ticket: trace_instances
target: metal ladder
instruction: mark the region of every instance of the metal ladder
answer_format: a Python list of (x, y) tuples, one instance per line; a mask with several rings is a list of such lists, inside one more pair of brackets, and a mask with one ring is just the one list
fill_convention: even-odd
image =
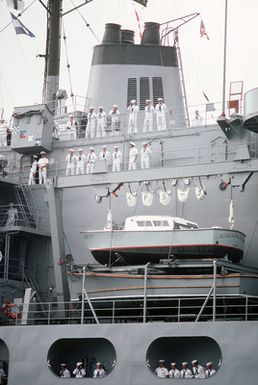
[(26, 186), (22, 184), (19, 186), (15, 186), (15, 193), (17, 201), (20, 207), (21, 214), (27, 228), (37, 228), (37, 223), (35, 220), (33, 211), (30, 204), (29, 193), (30, 195), (30, 199), (31, 197), (34, 202), (34, 197), (30, 190), (30, 186)]

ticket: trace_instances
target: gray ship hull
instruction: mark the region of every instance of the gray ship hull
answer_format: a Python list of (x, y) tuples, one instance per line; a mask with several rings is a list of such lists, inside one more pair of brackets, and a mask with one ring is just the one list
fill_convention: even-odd
[[(90, 325), (52, 326), (16, 327), (3, 327), (0, 331), (0, 336), (5, 342), (9, 349), (9, 374), (8, 385), (47, 385), (61, 384), (61, 380), (49, 369), (47, 364), (48, 352), (52, 344), (60, 339), (79, 339), (105, 338), (114, 345), (116, 356), (116, 365), (110, 374), (104, 379), (99, 380), (87, 378), (87, 383), (104, 383), (112, 385), (120, 385), (123, 378), (123, 385), (146, 385), (147, 383), (160, 384), (161, 380), (154, 376), (153, 370), (146, 366), (147, 352), (151, 342), (161, 337), (208, 337), (217, 342), (220, 349), (222, 358), (221, 365), (214, 376), (208, 379), (198, 380), (191, 379), (179, 380), (179, 383), (196, 384), (194, 383), (217, 385), (217, 384), (230, 385), (257, 384), (257, 364), (258, 347), (256, 342), (258, 338), (258, 322), (210, 322), (206, 323), (170, 323), (114, 325)], [(151, 365), (156, 366), (156, 359), (165, 358), (168, 365), (171, 361), (191, 360), (197, 357), (202, 364), (213, 359), (211, 351), (201, 352), (197, 343), (192, 351), (174, 351), (172, 346), (166, 346), (165, 350), (154, 353), (150, 361)], [(67, 361), (70, 370), (73, 366), (77, 361), (79, 356), (74, 356), (71, 348), (70, 354), (64, 357), (60, 351), (60, 359)], [(84, 383), (84, 380), (66, 379), (65, 383)], [(85, 356), (90, 355), (85, 344)]]

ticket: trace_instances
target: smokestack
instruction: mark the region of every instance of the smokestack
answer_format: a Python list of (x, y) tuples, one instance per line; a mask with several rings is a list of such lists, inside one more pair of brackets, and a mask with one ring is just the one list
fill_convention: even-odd
[(130, 30), (121, 30), (122, 36), (122, 44), (134, 44), (134, 31)]
[(105, 30), (104, 35), (102, 40), (102, 44), (121, 44), (121, 25), (111, 23), (107, 23), (106, 25), (105, 23)]
[(144, 25), (144, 30), (142, 40), (142, 44), (147, 45), (160, 45), (160, 36), (159, 31), (160, 25), (159, 23), (151, 22), (146, 22)]

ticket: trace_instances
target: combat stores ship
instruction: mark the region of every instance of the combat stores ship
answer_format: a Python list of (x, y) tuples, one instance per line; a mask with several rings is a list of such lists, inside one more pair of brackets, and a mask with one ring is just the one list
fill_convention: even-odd
[[(147, 22), (141, 44), (134, 44), (132, 31), (122, 30), (117, 24), (107, 24), (102, 43), (94, 48), (86, 107), (102, 105), (107, 112), (115, 102), (121, 111), (121, 131), (115, 136), (84, 139), (85, 111), (78, 108), (73, 111), (80, 124), (78, 137), (73, 142), (65, 140), (64, 124), (69, 118), (64, 92), (58, 91), (58, 62), (53, 56), (59, 49), (59, 37), (61, 1), (49, 1), (49, 29), (52, 38), (48, 40), (45, 104), (15, 108), (14, 127), (10, 148), (1, 148), (2, 155), (0, 185), (1, 225), (1, 301), (8, 309), (8, 318), (3, 315), (0, 331), (0, 357), (10, 385), (54, 385), (63, 380), (58, 377), (60, 363), (65, 362), (71, 371), (80, 359), (86, 368), (87, 378), (81, 379), (69, 378), (66, 382), (98, 382), (129, 385), (159, 384), (162, 380), (153, 375), (158, 359), (165, 359), (167, 364), (197, 359), (203, 364), (211, 360), (217, 373), (208, 379), (180, 379), (182, 383), (202, 383), (230, 385), (257, 385), (258, 328), (257, 295), (258, 205), (257, 113), (258, 90), (254, 89), (245, 94), (243, 115), (223, 116), (211, 124), (191, 125), (184, 89), (179, 47), (160, 44), (159, 24)], [(126, 218), (133, 215), (171, 215), (187, 219), (207, 228), (217, 227), (228, 229), (228, 215), (231, 228), (246, 234), (244, 256), (239, 263), (229, 261), (226, 255), (219, 259), (198, 257), (194, 261), (170, 254), (155, 263), (129, 265), (118, 252), (115, 264), (98, 265), (86, 247), (81, 232), (103, 229), (108, 210), (112, 211), (112, 222), (121, 225)], [(110, 149), (117, 144), (123, 153), (123, 167), (121, 172), (112, 172), (106, 162), (96, 161), (93, 174), (65, 176), (65, 157), (69, 147), (88, 149), (92, 145), (98, 154), (104, 143)], [(142, 132), (145, 99), (151, 99), (154, 105), (159, 97), (163, 97), (169, 111), (165, 131)], [(150, 169), (127, 171), (129, 143), (132, 139), (140, 150), (143, 141), (151, 142), (152, 156)], [(32, 155), (46, 150), (49, 161), (48, 178), (45, 185), (27, 186)], [(136, 99), (140, 108), (137, 134), (128, 135), (126, 108), (131, 99)], [(105, 379), (91, 379), (96, 361), (101, 361), (108, 371)], [(59, 133), (59, 141), (53, 134), (53, 125)], [(53, 112), (53, 95), (57, 95)], [(213, 115), (220, 116), (218, 109)]]

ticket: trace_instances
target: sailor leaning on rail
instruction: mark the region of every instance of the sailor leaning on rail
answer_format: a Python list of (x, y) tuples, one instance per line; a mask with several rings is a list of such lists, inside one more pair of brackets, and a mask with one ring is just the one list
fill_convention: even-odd
[(88, 154), (86, 158), (86, 174), (92, 173), (94, 169), (94, 164), (97, 159), (97, 157), (95, 153), (95, 149), (92, 147), (91, 146)]
[(33, 158), (33, 159), (30, 170), (29, 179), (28, 184), (31, 185), (35, 185), (36, 181), (36, 176), (38, 164), (38, 156), (34, 155)]
[(152, 132), (153, 130), (153, 119), (155, 110), (152, 104), (150, 99), (147, 99), (145, 102), (145, 114), (143, 126), (143, 132)]
[(128, 170), (136, 170), (137, 167), (136, 164), (138, 156), (138, 150), (135, 146), (135, 144), (134, 142), (130, 142), (129, 145), (129, 157)]
[(118, 135), (120, 131), (120, 113), (116, 104), (114, 104), (108, 115), (108, 129), (111, 135)]
[(107, 115), (102, 106), (99, 106), (97, 116), (97, 123), (96, 136), (97, 138), (106, 136), (107, 122)]
[(75, 171), (76, 157), (73, 149), (69, 149), (66, 158), (67, 165), (66, 166), (66, 176), (73, 175), (74, 175)]
[(158, 102), (155, 107), (156, 118), (157, 128), (158, 131), (166, 130), (166, 118), (167, 108), (162, 98), (161, 97), (157, 99), (158, 101)]
[(112, 156), (113, 162), (112, 166), (112, 170), (113, 172), (120, 171), (121, 167), (122, 159), (123, 156), (121, 151), (120, 151), (118, 146), (116, 145), (115, 144)]
[(71, 140), (75, 140), (78, 135), (78, 130), (79, 124), (77, 120), (75, 119), (73, 115), (72, 114), (69, 118), (69, 120), (66, 125), (67, 135), (68, 133), (68, 139)]
[(136, 133), (138, 132), (137, 125), (137, 117), (139, 109), (139, 108), (136, 103), (136, 99), (132, 99), (129, 104), (127, 108), (128, 113), (129, 111), (128, 128), (128, 134)]
[(148, 142), (144, 142), (141, 151), (141, 168), (144, 169), (146, 168), (147, 170), (150, 166), (150, 159), (151, 153), (152, 153), (150, 148)]
[(78, 153), (76, 157), (76, 175), (84, 174), (85, 172), (86, 155), (83, 153), (83, 149), (81, 148), (79, 148)]
[(39, 184), (46, 183), (47, 175), (48, 160), (46, 156), (46, 152), (45, 151), (41, 151), (40, 153), (41, 157), (38, 162), (39, 178)]
[(197, 360), (196, 359), (191, 362), (192, 364), (192, 371), (194, 378), (205, 378), (205, 375), (203, 366), (199, 364)]
[(97, 117), (96, 113), (94, 111), (94, 107), (90, 107), (89, 109), (89, 113), (87, 115), (87, 124), (85, 134), (85, 138), (93, 138), (95, 137), (95, 133)]

